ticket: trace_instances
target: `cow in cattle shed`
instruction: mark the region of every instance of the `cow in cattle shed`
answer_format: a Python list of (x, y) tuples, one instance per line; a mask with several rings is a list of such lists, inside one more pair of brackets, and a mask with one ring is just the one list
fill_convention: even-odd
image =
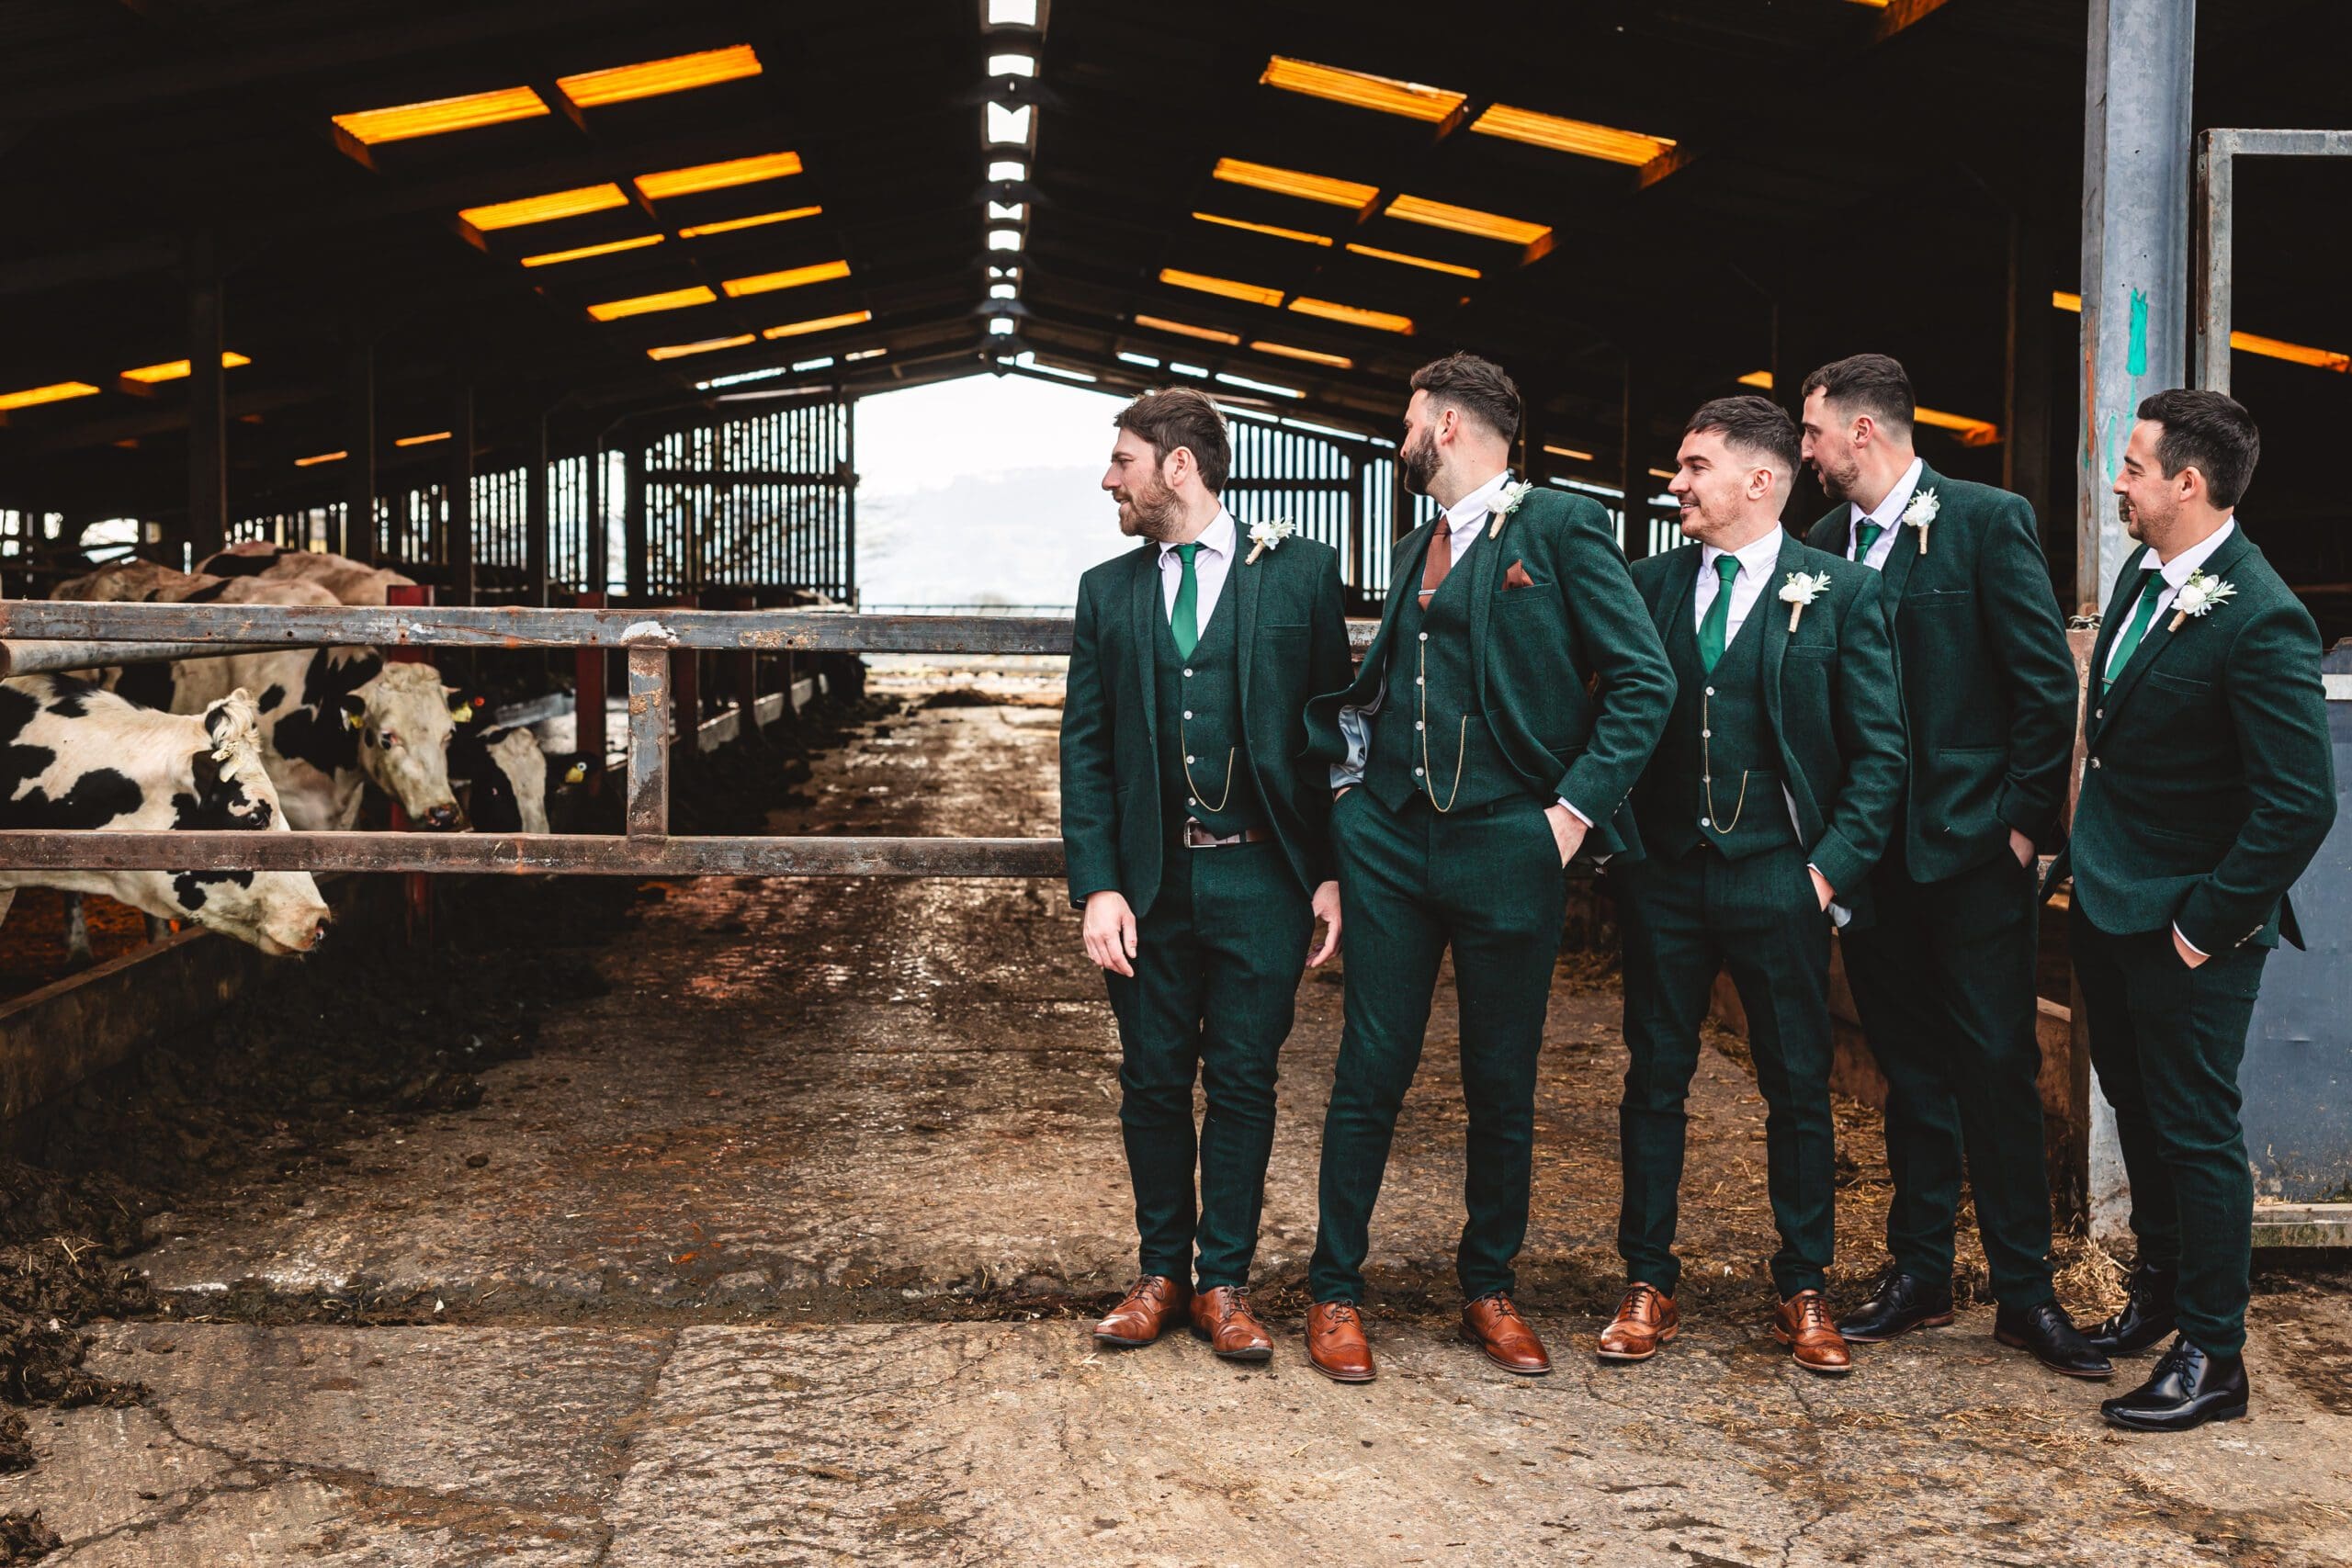
[[(89, 682), (60, 674), (0, 680), (0, 828), (40, 829), (287, 831), (288, 826), (261, 757), (262, 740), (255, 705), (244, 690), (231, 691), (192, 716), (147, 709)], [(312, 877), (306, 872), (0, 869), (0, 919), (19, 887), (40, 886), (107, 894), (156, 919), (189, 921), (245, 942), (274, 956), (310, 952), (322, 941), (332, 918)]]
[(198, 572), (222, 577), (311, 581), (326, 590), (342, 604), (384, 605), (388, 602), (387, 590), (393, 586), (413, 586), (415, 580), (390, 569), (371, 567), (334, 553), (297, 549), (252, 541), (236, 544), (198, 562)]

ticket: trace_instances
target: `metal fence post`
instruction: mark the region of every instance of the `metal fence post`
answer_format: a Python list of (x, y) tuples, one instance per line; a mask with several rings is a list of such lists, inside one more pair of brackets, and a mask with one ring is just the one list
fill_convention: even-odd
[(663, 836), (668, 830), (669, 806), (670, 692), (671, 649), (662, 644), (639, 643), (628, 649), (628, 784), (626, 798), (626, 830), (631, 837)]

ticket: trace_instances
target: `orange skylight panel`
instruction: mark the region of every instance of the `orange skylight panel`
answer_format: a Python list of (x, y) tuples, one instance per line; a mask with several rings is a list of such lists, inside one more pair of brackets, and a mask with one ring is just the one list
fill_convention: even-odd
[(1231, 158), (1220, 158), (1212, 173), (1216, 179), (1305, 199), (1351, 209), (1363, 209), (1378, 195), (1377, 186)]
[(1282, 289), (1172, 268), (1163, 268), (1159, 275), (1159, 281), (1171, 286), (1213, 294), (1270, 307), (1279, 306), (1283, 299)]
[(370, 145), (440, 134), (547, 115), (550, 112), (546, 103), (529, 86), (516, 86), (331, 117), (334, 123), (364, 144)]
[(68, 381), (6, 393), (0, 393), (0, 412), (4, 412), (97, 394), (100, 389), (96, 386), (76, 381)]
[[(153, 384), (186, 378), (191, 373), (192, 361), (187, 358), (126, 370), (121, 373), (122, 378), (144, 384)], [(252, 363), (249, 357), (232, 351), (223, 351), (221, 357), (222, 368), (243, 367)]]
[(686, 227), (678, 231), (680, 239), (688, 239), (743, 230), (816, 216), (821, 214), (822, 207), (810, 205)]
[(626, 205), (628, 198), (616, 185), (608, 183), (462, 209), (458, 216), (478, 230), (491, 231), (563, 219)]
[(1351, 253), (1394, 263), (1474, 279), (1481, 278), (1483, 273), (1477, 268), (1358, 243), (1351, 243), (1346, 247)]
[(1549, 226), (1416, 197), (1399, 195), (1385, 209), (1388, 216), (1412, 222), (1521, 245), (1531, 244), (1551, 233)]
[(1340, 369), (1353, 369), (1354, 361), (1349, 357), (1268, 341), (1252, 341), (1249, 346), (1253, 350), (1279, 356), (1308, 362)]
[(766, 339), (778, 339), (806, 334), (868, 322), (872, 320), (872, 311), (865, 310), (769, 327), (760, 334)]
[(1445, 119), (1465, 101), (1463, 94), (1379, 75), (1274, 54), (1260, 78), (1261, 85), (1355, 107), (1432, 123)]
[(1294, 242), (1327, 247), (1333, 243), (1329, 237), (1317, 233), (1251, 221), (1203, 211), (1194, 211), (1192, 216), (1198, 220), (1212, 224), (1261, 234)]
[(717, 297), (707, 286), (698, 286), (593, 304), (587, 307), (589, 313), (597, 321), (610, 321), (640, 314), (669, 310), (714, 302)]
[(639, 236), (555, 252), (539, 254), (520, 258), (520, 265), (526, 267), (536, 267), (644, 248), (662, 243), (664, 237), (658, 233)]
[(305, 468), (343, 460), (348, 457), (348, 450), (338, 450), (294, 459), (294, 466)]
[(654, 347), (647, 350), (648, 356), (658, 361), (666, 360), (750, 344), (757, 341), (755, 334), (744, 333), (736, 335), (706, 339), (692, 343)]
[(411, 447), (449, 439), (452, 433), (447, 430), (426, 433), (394, 439), (395, 447)]
[(736, 46), (560, 77), (556, 85), (572, 103), (583, 108), (660, 96), (759, 75), (763, 67), (751, 45)]
[(1133, 319), (1137, 326), (1229, 345), (1238, 345), (1241, 340), (1238, 334), (1219, 330), (1193, 325), (1154, 315), (1138, 313)]
[(1412, 320), (1406, 316), (1306, 297), (1292, 299), (1289, 308), (1294, 310), (1344, 323), (1409, 335), (1415, 327)]
[(1675, 147), (1675, 140), (1498, 104), (1487, 108), (1468, 128), (1473, 131), (1588, 157), (1639, 167)]
[(850, 266), (845, 258), (726, 280), (721, 286), (728, 296), (735, 298), (793, 288), (844, 277), (850, 275)]
[(802, 172), (803, 165), (797, 152), (786, 151), (638, 175), (633, 182), (647, 198), (660, 199), (795, 175)]

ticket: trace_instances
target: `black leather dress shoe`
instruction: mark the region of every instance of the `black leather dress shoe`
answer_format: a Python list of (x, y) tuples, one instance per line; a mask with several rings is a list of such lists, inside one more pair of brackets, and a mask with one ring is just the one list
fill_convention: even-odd
[(2113, 1368), (2108, 1358), (2090, 1346), (2062, 1307), (2052, 1301), (2029, 1309), (2017, 1310), (2004, 1305), (1996, 1311), (1995, 1336), (2001, 1344), (2029, 1351), (2043, 1365), (2064, 1375), (2086, 1379), (2104, 1379), (2112, 1375)]
[(2086, 1332), (2085, 1338), (2091, 1348), (2109, 1356), (2135, 1355), (2165, 1340), (2176, 1332), (2175, 1303), (2177, 1269), (2137, 1265), (2128, 1280), (2128, 1301), (2123, 1309)]
[(1838, 1322), (1837, 1330), (1847, 1340), (1859, 1343), (1874, 1343), (1889, 1340), (1915, 1328), (1945, 1326), (1953, 1321), (1953, 1299), (1949, 1280), (1935, 1283), (1890, 1269), (1882, 1274), (1871, 1296), (1862, 1305)]
[(2214, 1357), (2181, 1337), (2159, 1360), (2151, 1378), (2132, 1393), (2101, 1403), (2101, 1415), (2109, 1425), (2142, 1431), (2188, 1431), (2209, 1421), (2238, 1418), (2246, 1413), (2249, 1391), (2242, 1356)]

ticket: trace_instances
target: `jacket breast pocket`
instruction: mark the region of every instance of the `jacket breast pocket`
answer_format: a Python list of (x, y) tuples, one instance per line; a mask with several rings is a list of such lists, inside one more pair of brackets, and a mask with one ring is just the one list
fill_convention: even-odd
[(1965, 609), (1973, 607), (1973, 594), (1970, 590), (1923, 590), (1907, 592), (1902, 600), (1902, 607), (1906, 611), (1934, 611)]
[(2185, 695), (2200, 697), (2211, 694), (2213, 688), (2211, 682), (2152, 669), (2146, 677), (2151, 684)]
[(1837, 649), (1834, 646), (1801, 644), (1791, 643), (1786, 649), (1786, 657), (1794, 660), (1826, 660), (1835, 657)]

